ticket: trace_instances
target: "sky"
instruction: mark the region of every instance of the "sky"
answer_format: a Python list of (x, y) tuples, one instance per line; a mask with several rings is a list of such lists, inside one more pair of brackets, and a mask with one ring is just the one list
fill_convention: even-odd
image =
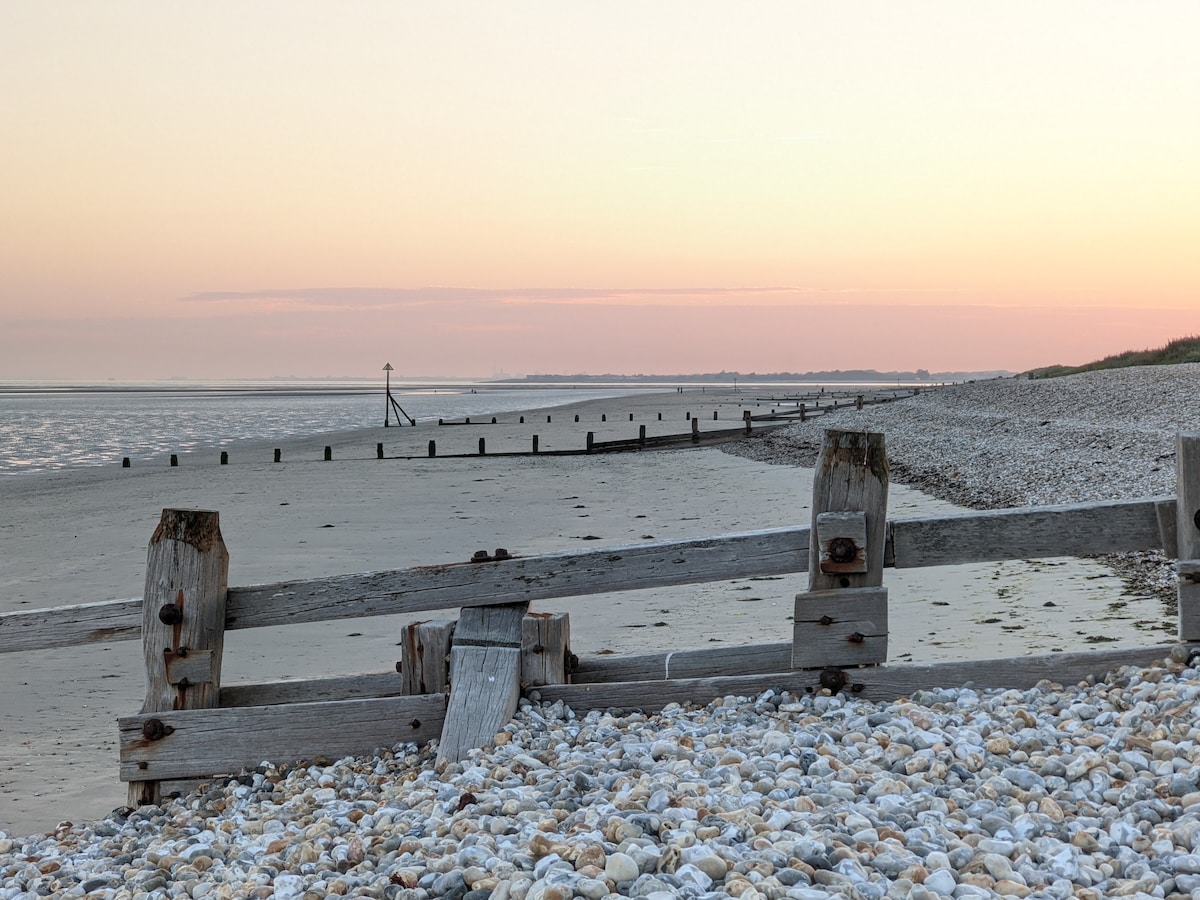
[(0, 3), (0, 380), (374, 376), (390, 361), (396, 376), (810, 371), (832, 369), (967, 371), (1073, 364), (1200, 332), (1200, 3), (1041, 0), (870, 2), (613, 2), (311, 2), (300, 0)]

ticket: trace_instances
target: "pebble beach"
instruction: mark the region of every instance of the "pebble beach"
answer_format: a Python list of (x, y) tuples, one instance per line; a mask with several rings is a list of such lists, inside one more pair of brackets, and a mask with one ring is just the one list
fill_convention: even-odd
[[(1157, 668), (1122, 669), (1097, 682), (997, 691), (982, 685), (949, 685), (888, 703), (830, 694), (795, 696), (780, 690), (647, 714), (634, 710), (577, 711), (530, 697), (490, 747), (459, 763), (437, 764), (434, 746), (399, 745), (364, 759), (321, 760), (292, 768), (270, 762), (181, 799), (25, 837), (0, 830), (0, 900), (56, 896), (109, 898), (457, 898), (756, 898), (1200, 897), (1200, 671), (1181, 649)], [(885, 431), (894, 480), (966, 506), (993, 507), (1172, 494), (1175, 432), (1200, 429), (1200, 365), (1094, 373), (1042, 382), (1008, 379), (924, 392), (917, 397), (781, 429), (729, 449), (757, 460), (810, 465), (826, 426)], [(1150, 553), (1125, 564), (1150, 582), (1166, 584), (1170, 566)]]

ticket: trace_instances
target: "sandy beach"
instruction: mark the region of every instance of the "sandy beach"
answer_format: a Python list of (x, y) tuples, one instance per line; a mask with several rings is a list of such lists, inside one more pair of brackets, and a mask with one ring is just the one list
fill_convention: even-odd
[[(528, 448), (535, 433), (542, 449), (578, 449), (590, 430), (598, 440), (634, 437), (642, 423), (650, 435), (689, 431), (688, 413), (708, 427), (737, 427), (744, 407), (757, 414), (771, 407), (770, 395), (743, 390), (652, 393), (528, 413), (470, 425), (377, 428), (298, 441), (233, 447), (229, 466), (218, 465), (216, 453), (182, 455), (176, 469), (161, 460), (127, 469), (107, 467), (1, 480), (4, 515), (0, 530), (0, 613), (142, 595), (146, 546), (164, 507), (217, 509), (231, 558), (230, 584), (240, 585), (467, 560), (478, 549), (504, 548), (525, 555), (808, 524), (811, 470), (737, 456), (711, 448), (584, 456), (448, 458), (450, 453), (474, 453), (482, 436), (490, 453)], [(1124, 596), (1122, 582), (1106, 566), (1083, 560), (1048, 560), (887, 573), (893, 612), (889, 658), (896, 661), (1008, 656), (1082, 648), (1100, 633), (1111, 647), (1169, 641), (1173, 625), (1155, 598)], [(100, 818), (125, 802), (125, 786), (117, 781), (116, 718), (139, 709), (143, 690), (138, 642), (0, 655), (4, 715), (0, 722), (0, 830), (21, 834), (51, 829), (58, 821)], [(799, 577), (766, 581), (737, 581), (540, 604), (535, 608), (570, 612), (573, 650), (582, 656), (601, 651), (619, 653), (788, 640), (793, 597), (806, 583)], [(402, 620), (377, 618), (230, 633), (225, 643), (224, 683), (393, 669)], [(934, 514), (959, 507), (893, 483), (888, 512), (894, 518)], [(427, 459), (428, 441), (437, 440), (439, 458)], [(281, 446), (283, 462), (272, 463), (273, 447)], [(389, 459), (375, 459), (379, 441)], [(838, 426), (854, 427), (851, 413)]]

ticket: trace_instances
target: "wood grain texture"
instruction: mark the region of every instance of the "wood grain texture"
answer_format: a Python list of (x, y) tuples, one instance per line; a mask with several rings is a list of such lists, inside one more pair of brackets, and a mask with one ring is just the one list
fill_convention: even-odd
[(1180, 560), (1177, 564), (1177, 596), (1179, 623), (1178, 635), (1180, 640), (1186, 642), (1200, 642), (1200, 560)]
[(1177, 477), (1177, 557), (1182, 560), (1200, 560), (1200, 433), (1178, 434), (1176, 455)]
[[(213, 708), (218, 705), (224, 634), (229, 556), (220, 531), (219, 516), (215, 511), (164, 509), (148, 548), (142, 620), (142, 640), (147, 685), (142, 713)], [(132, 806), (155, 804), (161, 799), (157, 778), (130, 783), (128, 803)]]
[[(1062, 684), (1073, 684), (1089, 677), (1100, 677), (1124, 665), (1154, 666), (1169, 656), (1171, 645), (1108, 651), (1093, 651), (1011, 659), (971, 661), (925, 665), (885, 665), (845, 670), (850, 685), (861, 685), (852, 695), (875, 701), (888, 701), (911, 694), (917, 690), (975, 684), (982, 688), (1030, 688), (1043, 679)], [(537, 688), (544, 703), (562, 700), (579, 713), (587, 710), (608, 708), (658, 710), (671, 703), (707, 704), (716, 698), (729, 695), (753, 697), (766, 690), (780, 688), (799, 694), (820, 690), (818, 671), (811, 670), (789, 670), (766, 674), (617, 683), (588, 683)]]
[(567, 679), (567, 658), (570, 638), (569, 615), (565, 613), (529, 613), (523, 618), (522, 627), (520, 678), (522, 685), (532, 686), (565, 683)]
[(1162, 543), (1156, 508), (1159, 498), (1145, 500), (1104, 502), (978, 512), (932, 518), (893, 521), (893, 538), (896, 568), (909, 568), (1002, 560), (1087, 555), (1159, 548)]
[(142, 599), (136, 598), (65, 606), (0, 614), (0, 653), (59, 648), (99, 642), (134, 640), (140, 638), (142, 618)]
[[(193, 778), (235, 773), (268, 760), (276, 764), (310, 760), (319, 755), (337, 758), (348, 755), (362, 755), (406, 741), (425, 742), (439, 735), (444, 715), (445, 696), (439, 695), (227, 709), (187, 710), (137, 715), (120, 719), (120, 780)], [(152, 718), (175, 730), (159, 740), (151, 741), (143, 735), (143, 726)]]
[[(588, 595), (765, 575), (807, 572), (810, 529), (792, 527), (681, 541), (547, 555), (490, 563), (424, 567), (228, 589), (226, 629), (233, 629), (442, 610), (463, 606)], [(1174, 497), (966, 513), (961, 515), (890, 521), (886, 558), (904, 568), (1163, 548), (1165, 539), (1159, 521), (1169, 522), (1173, 542), (1176, 514)], [(0, 614), (0, 652), (46, 649), (92, 642), (128, 640), (140, 636), (142, 601), (129, 599)]]
[(652, 543), (513, 559), (479, 564), (462, 563), (230, 589), (227, 604), (227, 628), (235, 629), (382, 615), (410, 614), (461, 607), (519, 602), (678, 585), (753, 576), (804, 572), (807, 566), (809, 529), (793, 527), (758, 531), (694, 540)]
[(220, 707), (226, 708), (343, 700), (391, 697), (408, 695), (402, 674), (393, 672), (363, 673), (314, 679), (282, 679), (263, 682), (222, 685), (220, 693)]
[(581, 658), (578, 667), (571, 677), (571, 684), (600, 683), (627, 681), (651, 681), (669, 679), (766, 673), (787, 670), (791, 664), (792, 642), (742, 646), (702, 648), (620, 657), (601, 656)]
[(826, 574), (820, 568), (820, 547), (817, 541), (811, 541), (808, 568), (810, 591), (881, 586), (887, 529), (887, 494), (889, 475), (883, 434), (826, 429), (814, 474), (811, 531), (815, 535), (823, 513), (863, 512), (866, 520), (865, 571)]
[(800, 593), (796, 598), (794, 622), (792, 668), (798, 668), (842, 667), (879, 664), (886, 660), (888, 641), (888, 591), (882, 587), (862, 587)]
[(432, 622), (414, 622), (405, 626), (402, 633), (402, 644), (401, 673), (403, 677), (404, 693), (415, 695), (444, 692), (448, 691), (450, 650), (456, 622), (452, 620)]
[(491, 744), (495, 735), (514, 715), (520, 695), (522, 625), (529, 604), (518, 603), (496, 606), (467, 608), (462, 610), (455, 632), (451, 656), (451, 689), (439, 746), (438, 759), (462, 760), (470, 750)]

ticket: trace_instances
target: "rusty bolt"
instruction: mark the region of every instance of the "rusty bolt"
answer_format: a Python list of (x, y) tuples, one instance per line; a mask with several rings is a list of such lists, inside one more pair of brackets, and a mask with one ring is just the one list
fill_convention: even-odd
[(846, 685), (848, 679), (844, 671), (836, 667), (827, 667), (820, 672), (819, 681), (821, 687), (830, 691), (835, 694)]
[(853, 683), (850, 687), (851, 692), (856, 693), (861, 693), (865, 688), (865, 684), (861, 683)]
[(544, 645), (539, 643), (534, 645), (531, 649), (534, 654), (539, 654), (543, 653), (545, 649)]
[(854, 643), (863, 643), (866, 636), (860, 632), (854, 632), (847, 637), (848, 641)]
[(170, 625), (176, 625), (181, 623), (183, 618), (182, 610), (177, 606), (173, 604), (164, 604), (158, 611), (158, 618), (163, 624)]
[(414, 729), (418, 729), (421, 724), (420, 720), (416, 719), (412, 719), (409, 724)]
[(142, 729), (143, 736), (146, 740), (153, 741), (157, 741), (173, 733), (174, 729), (172, 726), (166, 725), (158, 718), (151, 718), (144, 723)]
[(833, 618), (828, 615), (823, 615), (818, 621), (819, 624), (823, 626), (828, 626), (834, 623)]
[(858, 547), (851, 538), (839, 537), (830, 541), (828, 552), (831, 561), (836, 563), (843, 564), (852, 562), (858, 556)]

